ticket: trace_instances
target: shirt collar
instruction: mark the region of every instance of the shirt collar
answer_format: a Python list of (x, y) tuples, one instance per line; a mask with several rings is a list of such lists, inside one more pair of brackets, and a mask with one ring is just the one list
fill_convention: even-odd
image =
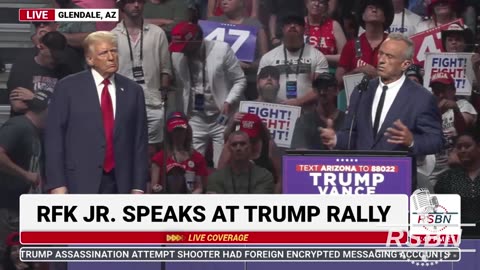
[[(116, 29), (122, 33), (126, 35), (127, 32), (124, 26), (124, 22), (123, 20), (121, 21), (116, 25)], [(144, 32), (149, 30), (150, 28), (149, 24), (144, 21), (143, 28), (143, 30)]]
[[(104, 78), (99, 74), (99, 72), (92, 68), (91, 67), (91, 72), (94, 79), (95, 85), (98, 86), (103, 85)], [(109, 79), (110, 83), (111, 84), (113, 85), (114, 84), (114, 80), (115, 78), (113, 73), (108, 79)]]
[(395, 88), (397, 87), (399, 88), (404, 82), (406, 78), (404, 74), (402, 74), (402, 76), (397, 80), (389, 84), (384, 84), (380, 78), (379, 82), (380, 80), (380, 87), (382, 87), (386, 85), (388, 88), (389, 89)]

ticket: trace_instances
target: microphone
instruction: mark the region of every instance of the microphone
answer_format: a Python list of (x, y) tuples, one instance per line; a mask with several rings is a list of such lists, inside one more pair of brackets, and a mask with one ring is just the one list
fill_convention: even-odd
[(368, 84), (370, 79), (369, 78), (366, 74), (365, 77), (364, 75), (361, 81), (357, 86), (357, 88), (359, 91), (361, 93), (368, 90)]
[[(431, 203), (433, 210), (434, 213), (436, 213), (436, 209), (439, 205), (438, 198), (436, 196), (432, 196), (431, 199)], [(432, 227), (434, 228), (435, 231), (437, 228), (437, 226)]]
[(358, 99), (353, 112), (352, 119), (350, 124), (348, 140), (348, 150), (352, 150), (351, 147), (351, 142), (353, 130), (356, 121), (356, 117), (358, 109), (363, 93), (364, 92), (368, 90), (369, 77), (366, 75), (364, 75), (360, 83), (356, 87), (359, 93)]
[(431, 199), (431, 206), (432, 204), (434, 208), (433, 209), (434, 212), (436, 212), (435, 210), (439, 205), (438, 198), (436, 196), (432, 196)]
[(428, 189), (424, 188), (422, 188), (415, 190), (412, 194), (412, 199), (414, 207), (416, 211), (420, 211), (420, 210), (426, 213), (430, 212), (430, 209), (433, 208), (433, 198), (430, 197), (430, 193)]

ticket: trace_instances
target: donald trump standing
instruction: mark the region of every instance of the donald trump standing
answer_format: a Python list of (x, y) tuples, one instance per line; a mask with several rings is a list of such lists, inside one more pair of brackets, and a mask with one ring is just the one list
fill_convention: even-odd
[(100, 31), (89, 34), (84, 41), (85, 58), (90, 69), (67, 77), (57, 83), (50, 105), (45, 134), (46, 174), (46, 188), (50, 193), (61, 194), (67, 193), (86, 194), (144, 193), (148, 177), (148, 144), (145, 99), (142, 88), (133, 81), (117, 73), (118, 67), (117, 41), (115, 35), (109, 32)]

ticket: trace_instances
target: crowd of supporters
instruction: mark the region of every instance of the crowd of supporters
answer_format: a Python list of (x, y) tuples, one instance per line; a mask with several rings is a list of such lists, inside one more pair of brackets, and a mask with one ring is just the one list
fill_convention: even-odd
[[(11, 254), (19, 244), (12, 232), (18, 231), (18, 202), (20, 194), (31, 193), (104, 193), (263, 193), (282, 193), (282, 156), (287, 149), (328, 150), (342, 148), (342, 129), (350, 127), (352, 107), (347, 105), (344, 76), (361, 73), (378, 84), (370, 87), (374, 93), (369, 108), (380, 108), (365, 117), (374, 128), (373, 140), (387, 119), (388, 108), (392, 109), (401, 97), (410, 102), (404, 109), (414, 106), (410, 113), (415, 114), (421, 102), (415, 98), (417, 93), (399, 90), (406, 79), (413, 81), (408, 91), (424, 91), (425, 64), (413, 61), (413, 45), (408, 37), (444, 25), (449, 25), (441, 31), (441, 52), (472, 54), (466, 73), (473, 74), (471, 95), (458, 95), (456, 82), (451, 73), (440, 70), (429, 77), (430, 96), (434, 102), (429, 125), (440, 130), (442, 144), (421, 152), (421, 135), (430, 132), (416, 121), (426, 121), (420, 111), (410, 123), (395, 122), (395, 128), (384, 127), (385, 139), (380, 145), (399, 145), (399, 148), (382, 147), (370, 149), (411, 151), (417, 159), (417, 185), (433, 192), (461, 194), (462, 200), (462, 223), (480, 223), (480, 121), (477, 116), (480, 109), (480, 47), (476, 38), (478, 2), (465, 0), (203, 0), (55, 0), (58, 8), (120, 8), (121, 14), (119, 23), (57, 22), (34, 22), (31, 52), (19, 56), (12, 67), (7, 84), (12, 116), (0, 129), (0, 252), (8, 252), (3, 269), (33, 269), (38, 266), (24, 264)], [(258, 115), (238, 111), (241, 100), (298, 106), (302, 112), (294, 128), (291, 148), (279, 147)], [(253, 61), (239, 60), (233, 47), (222, 41), (208, 40), (199, 22), (204, 20), (256, 28), (256, 45)], [(101, 155), (110, 155), (112, 164), (99, 166), (99, 180), (76, 183), (71, 179), (58, 180), (59, 175), (51, 168), (60, 167), (65, 178), (84, 169), (67, 143), (74, 135), (79, 137), (79, 146), (96, 139), (102, 148)], [(120, 141), (131, 136), (139, 140), (145, 138), (145, 157), (146, 178), (127, 181), (144, 181), (145, 185), (121, 183), (119, 155)], [(117, 90), (128, 92), (133, 88), (144, 99), (126, 113)], [(87, 103), (87, 94), (81, 95), (82, 87), (96, 89), (99, 103)], [(393, 41), (406, 46), (401, 62), (397, 62)], [(101, 118), (93, 129), (103, 130), (99, 138), (87, 133), (98, 119), (88, 118), (80, 119), (83, 115)], [(109, 108), (105, 111), (103, 91), (113, 91)], [(143, 154), (143, 142), (136, 141), (131, 151)], [(107, 121), (115, 123), (115, 134), (107, 132)], [(353, 94), (350, 104), (364, 100)], [(392, 73), (399, 81), (384, 81)], [(73, 83), (77, 94), (65, 88)], [(359, 138), (355, 148), (365, 150)], [(79, 80), (86, 72), (91, 80)], [(79, 160), (91, 158), (86, 153)], [(119, 139), (116, 133), (126, 133)], [(387, 85), (391, 94), (385, 93)], [(86, 126), (74, 126), (84, 122)]]

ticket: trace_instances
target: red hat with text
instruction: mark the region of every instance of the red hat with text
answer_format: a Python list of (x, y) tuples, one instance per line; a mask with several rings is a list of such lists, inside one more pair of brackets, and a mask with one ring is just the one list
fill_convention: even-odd
[(182, 117), (173, 117), (167, 120), (167, 130), (168, 132), (172, 132), (175, 128), (180, 128), (187, 129), (188, 127), (188, 123), (186, 119)]
[(455, 82), (453, 78), (449, 73), (443, 72), (437, 72), (432, 75), (430, 83), (430, 87), (435, 83), (439, 83), (447, 85), (454, 85)]
[(171, 36), (172, 40), (169, 47), (170, 52), (177, 52), (181, 53), (185, 47), (188, 43), (196, 40), (197, 36), (200, 32), (200, 26), (196, 24), (189, 22), (185, 21), (179, 23), (173, 28), (171, 32)]
[(250, 138), (254, 138), (258, 137), (261, 131), (262, 127), (262, 119), (258, 116), (254, 114), (253, 114), (248, 113), (244, 114), (240, 122), (240, 126), (239, 130), (245, 132)]

